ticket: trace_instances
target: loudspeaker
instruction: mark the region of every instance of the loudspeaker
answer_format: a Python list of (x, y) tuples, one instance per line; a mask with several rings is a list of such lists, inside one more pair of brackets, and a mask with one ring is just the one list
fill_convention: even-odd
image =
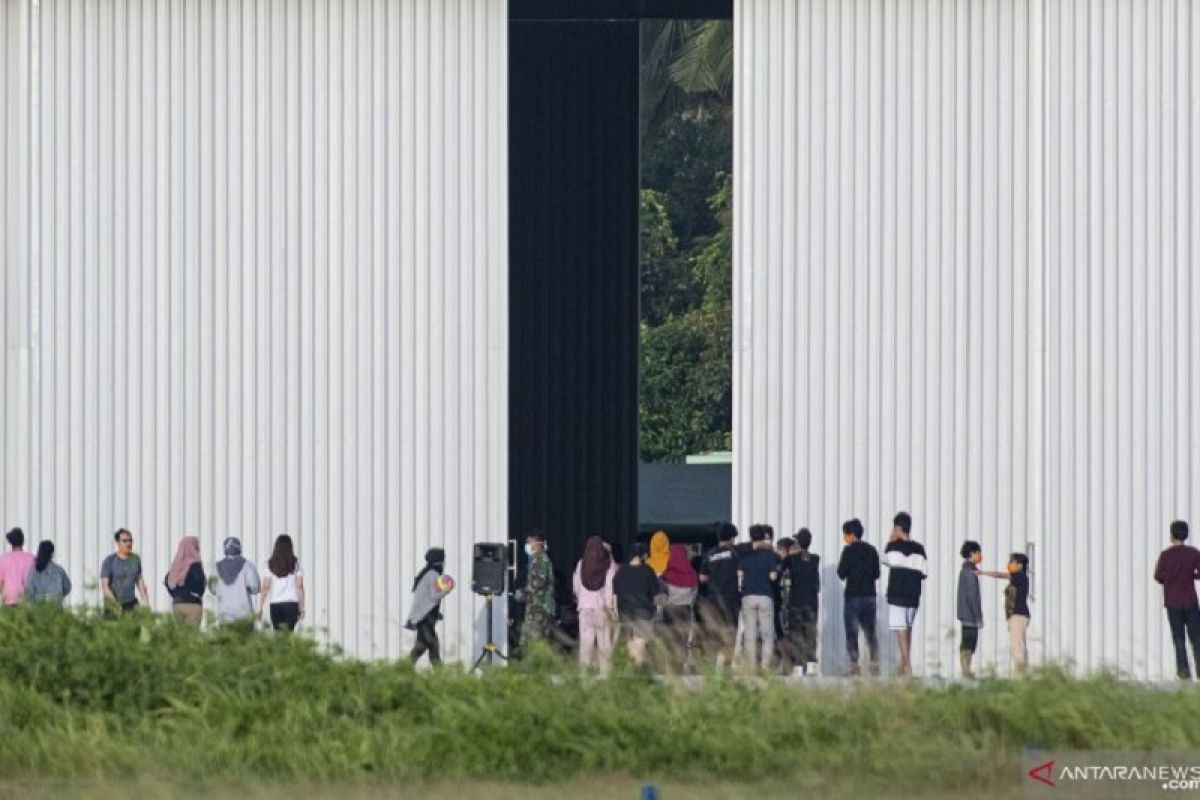
[(473, 550), (472, 590), (478, 594), (491, 594), (498, 595), (503, 593), (505, 582), (506, 558), (506, 545), (502, 543), (476, 543)]

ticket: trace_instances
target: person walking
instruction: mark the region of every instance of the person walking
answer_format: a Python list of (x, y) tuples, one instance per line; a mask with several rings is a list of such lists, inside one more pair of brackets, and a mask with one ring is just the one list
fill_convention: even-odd
[(435, 625), (441, 618), (440, 603), (455, 586), (453, 579), (444, 575), (445, 552), (443, 548), (430, 548), (425, 555), (425, 565), (416, 575), (413, 585), (413, 603), (405, 627), (416, 632), (416, 640), (409, 657), (414, 665), (426, 652), (432, 666), (441, 665), (440, 644)]
[(206, 584), (206, 578), (200, 559), (199, 539), (194, 536), (184, 536), (179, 542), (175, 556), (164, 580), (164, 584), (172, 599), (172, 612), (175, 620), (199, 629), (202, 621), (202, 602)]
[(522, 595), (525, 605), (525, 614), (521, 635), (521, 646), (523, 650), (536, 641), (548, 641), (552, 632), (557, 606), (555, 599), (555, 582), (552, 563), (548, 555), (545, 537), (540, 531), (533, 531), (526, 537), (525, 552), (528, 558), (526, 585)]
[(1012, 675), (1016, 677), (1025, 674), (1028, 665), (1027, 646), (1027, 631), (1031, 616), (1028, 604), (1030, 586), (1028, 557), (1024, 553), (1014, 552), (1010, 556), (1007, 568), (1009, 583), (1005, 590), (1005, 611), (1009, 634)]
[(741, 558), (739, 566), (739, 577), (741, 596), (741, 609), (735, 649), (735, 662), (742, 662), (744, 653), (749, 652), (748, 664), (753, 664), (755, 655), (754, 648), (761, 641), (760, 665), (764, 670), (770, 668), (775, 636), (773, 599), (773, 585), (778, 578), (778, 562), (764, 526), (756, 525), (750, 528), (751, 545), (752, 549)]
[(1154, 579), (1163, 586), (1164, 602), (1175, 652), (1177, 677), (1182, 680), (1191, 680), (1192, 672), (1188, 661), (1187, 640), (1190, 639), (1198, 673), (1200, 670), (1200, 607), (1194, 583), (1200, 579), (1200, 551), (1186, 544), (1189, 534), (1189, 527), (1187, 521), (1177, 520), (1170, 524), (1170, 546), (1161, 552), (1156, 564)]
[(3, 599), (3, 604), (7, 606), (19, 604), (24, 598), (24, 591), (27, 578), (36, 561), (33, 555), (24, 551), (25, 536), (21, 528), (13, 528), (6, 535), (6, 539), (11, 548), (10, 552), (0, 557), (0, 595)]
[(626, 641), (630, 659), (637, 665), (645, 664), (647, 648), (654, 639), (654, 618), (657, 607), (666, 601), (665, 589), (651, 567), (645, 563), (649, 551), (645, 544), (635, 546), (634, 554), (628, 563), (619, 567), (612, 580), (612, 589), (617, 608), (621, 633)]
[(48, 540), (43, 540), (39, 544), (34, 566), (27, 577), (24, 590), (24, 599), (28, 602), (39, 603), (43, 602), (61, 605), (72, 589), (72, 584), (65, 570), (53, 560), (54, 544)]
[(910, 538), (912, 522), (911, 516), (902, 510), (894, 516), (891, 538), (885, 548), (883, 563), (889, 570), (886, 594), (888, 609), (889, 628), (895, 633), (900, 659), (896, 675), (903, 677), (911, 676), (911, 653), (912, 631), (918, 611), (923, 582), (927, 574), (926, 552), (923, 546)]
[(150, 610), (151, 606), (149, 594), (144, 580), (142, 566), (139, 556), (133, 552), (133, 534), (122, 527), (114, 533), (116, 552), (106, 557), (102, 563), (100, 574), (100, 585), (104, 602), (112, 614), (118, 615), (137, 609), (140, 603)]
[(789, 653), (793, 661), (793, 672), (809, 675), (810, 665), (817, 663), (817, 631), (819, 614), (820, 570), (820, 556), (810, 552), (812, 533), (806, 528), (800, 528), (795, 537), (796, 552), (789, 555), (782, 567), (782, 573), (787, 576), (789, 586), (787, 597), (788, 634), (790, 642)]
[(863, 541), (864, 531), (862, 523), (856, 518), (845, 522), (842, 527), (844, 547), (837, 568), (837, 575), (844, 583), (843, 621), (845, 628), (846, 644), (851, 676), (861, 675), (859, 659), (859, 629), (866, 637), (870, 661), (869, 671), (871, 675), (878, 675), (878, 641), (876, 632), (877, 582), (881, 573), (879, 554), (875, 547)]
[(706, 554), (701, 561), (698, 578), (704, 591), (701, 607), (701, 622), (708, 641), (716, 651), (718, 666), (731, 657), (740, 613), (741, 600), (738, 581), (739, 558), (734, 546), (739, 533), (735, 525), (722, 522), (718, 527), (718, 546)]
[(257, 617), (261, 618), (265, 606), (269, 607), (269, 618), (273, 630), (293, 631), (305, 614), (305, 590), (300, 563), (296, 555), (292, 538), (285, 533), (276, 538), (262, 583)]
[(241, 540), (236, 537), (227, 537), (223, 543), (224, 558), (215, 563), (216, 577), (209, 583), (216, 602), (215, 614), (218, 622), (224, 624), (252, 619), (255, 614), (253, 597), (261, 592), (262, 584), (258, 572), (253, 563), (243, 557)]
[(592, 535), (586, 540), (584, 554), (576, 566), (573, 576), (573, 588), (579, 616), (579, 661), (584, 665), (595, 663), (603, 674), (611, 667), (613, 633), (612, 629), (613, 597), (612, 583), (616, 568), (609, 550), (600, 535)]
[(694, 608), (698, 592), (699, 578), (689, 560), (686, 547), (682, 544), (671, 544), (669, 551), (669, 561), (660, 578), (666, 591), (666, 600), (662, 607), (663, 634), (666, 641), (668, 658), (671, 664), (686, 672), (692, 670), (691, 655), (691, 645), (693, 632)]

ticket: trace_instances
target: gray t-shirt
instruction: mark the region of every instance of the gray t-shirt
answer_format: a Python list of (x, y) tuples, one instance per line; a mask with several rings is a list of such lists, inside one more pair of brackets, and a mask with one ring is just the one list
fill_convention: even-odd
[(109, 581), (112, 592), (119, 604), (127, 604), (137, 600), (137, 583), (142, 575), (142, 568), (140, 558), (134, 554), (125, 559), (118, 558), (116, 554), (110, 554), (102, 563), (100, 577)]

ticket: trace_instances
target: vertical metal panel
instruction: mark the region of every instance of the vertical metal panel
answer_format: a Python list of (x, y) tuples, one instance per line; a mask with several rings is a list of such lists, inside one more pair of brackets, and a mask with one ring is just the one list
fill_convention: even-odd
[(451, 571), (465, 583), (444, 608), (449, 656), (468, 657), (479, 612), (468, 586), (472, 542), (502, 536), (507, 526), (507, 12), (503, 0), (259, 0), (64, 3), (11, 0), (0, 7), (0, 231), (4, 233), (3, 468), (0, 521), (57, 541), (62, 560), (82, 588), (78, 599), (95, 603), (97, 570), (118, 525), (135, 531), (157, 605), (168, 602), (159, 584), (179, 535), (198, 533), (210, 564), (226, 534), (241, 534), (254, 561), (264, 562), (275, 534), (296, 536), (310, 594), (310, 625), (358, 657), (396, 657), (402, 652), (409, 583), (428, 546), (445, 545)]
[[(830, 0), (765, 0), (737, 5), (735, 337), (735, 516), (741, 524), (767, 520), (788, 531), (811, 526), (823, 556), (836, 562), (841, 520), (861, 516), (874, 543), (881, 545), (896, 509), (911, 510), (932, 564), (914, 650), (921, 671), (949, 675), (957, 670), (954, 594), (962, 540), (980, 540), (988, 563), (999, 567), (1009, 551), (1036, 544), (1032, 657), (1156, 678), (1171, 674), (1170, 644), (1151, 571), (1170, 519), (1195, 513), (1200, 486), (1200, 332), (1191, 312), (1200, 302), (1200, 155), (1200, 66), (1190, 47), (1200, 33), (1200, 11), (1185, 3), (922, 0), (847, 3)], [(1008, 671), (1000, 585), (986, 581), (981, 661)], [(839, 582), (827, 572), (822, 642), (827, 666), (837, 669), (844, 654)]]

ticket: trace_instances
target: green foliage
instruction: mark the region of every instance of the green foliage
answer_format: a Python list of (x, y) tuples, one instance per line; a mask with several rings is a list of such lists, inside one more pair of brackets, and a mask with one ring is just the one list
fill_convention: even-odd
[(1022, 682), (986, 681), (977, 687), (927, 688), (918, 685), (863, 683), (851, 690), (708, 677), (701, 682), (660, 681), (619, 664), (609, 679), (599, 679), (541, 650), (516, 667), (496, 669), (479, 678), (454, 667), (429, 674), (401, 664), (355, 662), (324, 653), (304, 638), (224, 630), (204, 634), (146, 614), (114, 621), (47, 608), (17, 608), (0, 615), (0, 781), (79, 777), (130, 780), (159, 776), (237, 781), (472, 780), (547, 782), (616, 774), (649, 776), (661, 780), (811, 782), (844, 780), (846, 764), (857, 764), (863, 780), (898, 790), (935, 774), (947, 786), (964, 790), (1019, 758), (1026, 744), (1050, 748), (1191, 748), (1200, 746), (1200, 691), (1150, 689), (1103, 676), (1077, 682), (1051, 669)]

